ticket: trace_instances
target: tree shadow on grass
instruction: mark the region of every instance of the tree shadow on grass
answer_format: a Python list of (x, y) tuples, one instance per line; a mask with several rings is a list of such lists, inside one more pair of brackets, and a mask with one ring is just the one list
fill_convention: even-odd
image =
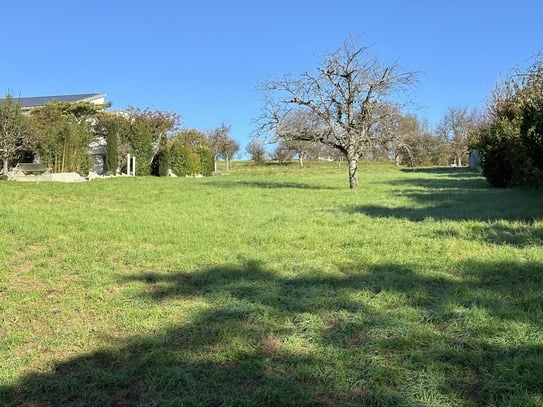
[[(397, 218), (417, 222), (430, 219), (440, 221), (469, 221), (485, 223), (484, 226), (474, 225), (465, 237), (470, 238), (481, 238), (491, 243), (508, 244), (520, 246), (534, 244), (543, 244), (543, 227), (534, 227), (535, 222), (543, 219), (543, 191), (531, 189), (499, 189), (490, 187), (478, 173), (463, 169), (436, 168), (423, 171), (436, 175), (435, 177), (421, 177), (417, 175), (420, 170), (400, 180), (395, 180), (388, 182), (395, 187), (395, 196), (399, 199), (382, 205), (371, 204), (363, 205), (355, 205), (345, 208), (349, 213), (365, 215), (378, 218)], [(441, 235), (450, 235), (451, 230), (443, 230)], [(406, 202), (399, 206), (397, 202)]]
[(313, 190), (331, 190), (338, 189), (328, 186), (301, 182), (285, 181), (278, 180), (274, 181), (253, 181), (245, 180), (241, 181), (224, 180), (226, 181), (218, 180), (211, 180), (204, 184), (208, 186), (223, 188), (236, 188), (241, 187), (265, 189), (290, 189)]
[(452, 176), (454, 177), (467, 175), (465, 176), (481, 178), (481, 174), (477, 171), (473, 170), (468, 167), (416, 167), (412, 168), (402, 168), (401, 171), (407, 173), (422, 173), (426, 174), (439, 175)]
[[(137, 273), (127, 279), (125, 283), (141, 285), (141, 297), (159, 303), (182, 301), (190, 304), (190, 308), (180, 307), (180, 322), (151, 336), (134, 336), (101, 350), (56, 364), (52, 373), (29, 374), (14, 386), (0, 386), (0, 400), (5, 406), (154, 405), (332, 406), (385, 405), (394, 406), (519, 404), (543, 400), (543, 339), (537, 333), (543, 321), (543, 268), (541, 264), (491, 263), (470, 262), (456, 264), (456, 274), (421, 274), (419, 265), (382, 265), (340, 264), (337, 271), (305, 270), (294, 276), (285, 276), (268, 269), (259, 261), (249, 261), (243, 264), (212, 267), (193, 272)], [(513, 335), (519, 330), (519, 336), (509, 342), (506, 335)]]
[(481, 220), (485, 221), (504, 220), (532, 221), (543, 218), (543, 191), (532, 189), (500, 189), (491, 187), (478, 173), (463, 169), (444, 169), (439, 168), (426, 170), (431, 174), (438, 174), (434, 177), (419, 177), (416, 171), (407, 177), (387, 182), (397, 188), (396, 196), (408, 199), (409, 205), (403, 206), (385, 206), (373, 205), (355, 206), (348, 208), (352, 212), (358, 212), (380, 217), (394, 217), (405, 218), (415, 221), (431, 218), (438, 220)]

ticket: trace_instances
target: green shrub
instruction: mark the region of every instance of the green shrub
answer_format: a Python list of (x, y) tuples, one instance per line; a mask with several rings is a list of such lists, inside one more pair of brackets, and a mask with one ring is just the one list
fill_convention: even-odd
[(161, 177), (168, 176), (169, 162), (169, 155), (167, 149), (161, 149), (155, 156), (153, 160), (152, 167), (152, 175)]
[(105, 170), (107, 174), (115, 174), (119, 165), (118, 152), (118, 134), (120, 130), (120, 125), (118, 121), (111, 121), (108, 126), (106, 150), (105, 165)]
[(179, 176), (193, 175), (194, 167), (194, 159), (192, 156), (192, 152), (187, 144), (179, 140), (174, 140), (171, 145), (169, 153), (170, 165), (171, 168), (174, 173)]
[(211, 149), (207, 146), (201, 146), (196, 149), (197, 154), (199, 155), (200, 165), (200, 174), (206, 176), (212, 175), (214, 168), (214, 160), (213, 155)]
[(170, 167), (175, 174), (179, 176), (193, 176), (197, 175), (210, 176), (214, 169), (214, 159), (210, 148), (206, 145), (198, 145), (193, 148), (184, 140), (177, 138), (170, 141), (169, 158)]
[(490, 121), (480, 129), (479, 142), (475, 145), (481, 155), (481, 165), (483, 174), (491, 184), (498, 187), (539, 186), (543, 185), (543, 63), (536, 63), (520, 80), (514, 77), (504, 84), (503, 88), (496, 92), (490, 108)]

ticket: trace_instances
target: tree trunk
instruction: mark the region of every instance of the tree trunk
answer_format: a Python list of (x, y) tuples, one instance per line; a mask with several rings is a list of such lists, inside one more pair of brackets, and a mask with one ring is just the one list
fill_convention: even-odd
[(461, 156), (457, 153), (455, 153), (454, 160), (454, 166), (456, 167), (460, 167), (461, 165)]
[(358, 164), (358, 157), (354, 156), (355, 157), (348, 157), (349, 175), (349, 185), (350, 189), (358, 189), (358, 178), (357, 174)]
[(7, 157), (3, 157), (3, 170), (2, 174), (7, 176), (8, 172), (8, 161)]

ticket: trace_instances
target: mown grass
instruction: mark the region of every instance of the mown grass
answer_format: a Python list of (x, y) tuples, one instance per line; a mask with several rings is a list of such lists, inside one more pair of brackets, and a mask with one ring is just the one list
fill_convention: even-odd
[(358, 193), (347, 190), (345, 168), (315, 164), (303, 170), (292, 166), (239, 167), (227, 175), (203, 179), (120, 178), (75, 184), (1, 182), (0, 252), (0, 406), (146, 405), (341, 406), (369, 405), (400, 406), (543, 405), (543, 195), (542, 191), (491, 189), (481, 177), (464, 169), (423, 169), (415, 171), (363, 164)]

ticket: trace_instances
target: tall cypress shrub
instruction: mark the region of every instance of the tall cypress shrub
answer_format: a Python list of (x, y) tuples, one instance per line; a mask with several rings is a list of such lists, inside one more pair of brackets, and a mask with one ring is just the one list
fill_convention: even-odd
[(118, 149), (118, 135), (120, 126), (118, 122), (114, 121), (109, 123), (107, 132), (106, 143), (106, 147), (105, 168), (106, 174), (115, 175), (119, 164)]
[(208, 146), (199, 146), (196, 151), (199, 156), (200, 160), (200, 171), (201, 175), (206, 176), (211, 176), (214, 170), (214, 159), (213, 154), (211, 150)]

